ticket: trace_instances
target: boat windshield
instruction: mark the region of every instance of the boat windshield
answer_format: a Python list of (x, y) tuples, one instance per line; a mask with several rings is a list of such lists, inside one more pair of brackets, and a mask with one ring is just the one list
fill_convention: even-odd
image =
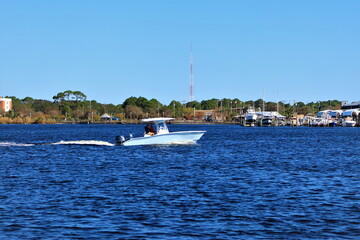
[(156, 134), (164, 134), (169, 133), (166, 123), (166, 121), (169, 121), (174, 119), (172, 118), (149, 118), (147, 119), (142, 119), (142, 123), (143, 122), (151, 124), (155, 124), (156, 132)]
[(162, 122), (156, 122), (156, 126), (157, 134), (160, 134), (169, 133), (168, 129), (164, 121), (160, 121)]

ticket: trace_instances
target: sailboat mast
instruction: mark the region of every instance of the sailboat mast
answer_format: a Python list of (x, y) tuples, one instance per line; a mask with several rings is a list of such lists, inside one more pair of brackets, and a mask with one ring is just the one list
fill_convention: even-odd
[(190, 77), (189, 94), (189, 100), (192, 101), (194, 100), (194, 94), (193, 77), (193, 61), (192, 50), (192, 46), (191, 44), (190, 55)]
[(263, 89), (263, 106), (262, 110), (264, 113), (265, 109), (265, 89)]
[(278, 90), (277, 91), (277, 112), (279, 112), (279, 103)]

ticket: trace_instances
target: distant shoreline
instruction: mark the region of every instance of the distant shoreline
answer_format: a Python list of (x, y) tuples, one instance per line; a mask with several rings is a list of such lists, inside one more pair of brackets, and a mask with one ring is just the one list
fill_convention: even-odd
[[(107, 121), (97, 122), (85, 121), (81, 122), (73, 121), (66, 121), (68, 122), (64, 122), (42, 123), (1, 123), (0, 125), (62, 125), (60, 124), (67, 125), (141, 125), (145, 124), (140, 121), (129, 121), (125, 122), (117, 121)], [(281, 127), (279, 126), (251, 126), (247, 125), (245, 126), (239, 122), (204, 122), (198, 121), (185, 120), (181, 121), (172, 121), (167, 124), (170, 125), (237, 125), (245, 127)], [(326, 127), (334, 127), (332, 126), (320, 126), (298, 125), (283, 125), (281, 126), (288, 127), (313, 127), (317, 128)], [(360, 124), (356, 124), (356, 125), (352, 127), (360, 127)], [(340, 127), (344, 127), (342, 126), (335, 126), (335, 128)]]

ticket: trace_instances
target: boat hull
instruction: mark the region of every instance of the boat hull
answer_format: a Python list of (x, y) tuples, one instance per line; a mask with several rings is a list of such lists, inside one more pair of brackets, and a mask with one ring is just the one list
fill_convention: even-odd
[(355, 121), (345, 121), (343, 124), (343, 126), (348, 127), (353, 127), (357, 124), (356, 123)]
[(183, 144), (196, 143), (197, 139), (198, 141), (206, 131), (182, 131), (180, 132), (171, 132), (166, 134), (162, 134), (146, 137), (132, 138), (128, 140), (123, 143), (124, 146), (147, 145), (151, 145), (172, 144)]
[(245, 120), (248, 122), (255, 122), (257, 119), (257, 115), (247, 115), (249, 116), (245, 116)]

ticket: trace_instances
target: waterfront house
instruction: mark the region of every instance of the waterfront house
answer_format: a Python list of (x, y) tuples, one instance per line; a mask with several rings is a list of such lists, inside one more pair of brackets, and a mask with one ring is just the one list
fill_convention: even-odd
[(342, 101), (344, 102), (341, 102), (341, 109), (344, 110), (353, 109), (360, 108), (360, 101), (352, 102), (350, 103), (346, 101)]
[(304, 119), (305, 115), (303, 114), (299, 114), (295, 113), (293, 116), (288, 119), (288, 121), (287, 125), (293, 126), (297, 126), (302, 125), (303, 121), (302, 119)]
[(0, 111), (1, 113), (5, 113), (11, 111), (12, 109), (12, 99), (10, 98), (6, 98), (0, 97)]

